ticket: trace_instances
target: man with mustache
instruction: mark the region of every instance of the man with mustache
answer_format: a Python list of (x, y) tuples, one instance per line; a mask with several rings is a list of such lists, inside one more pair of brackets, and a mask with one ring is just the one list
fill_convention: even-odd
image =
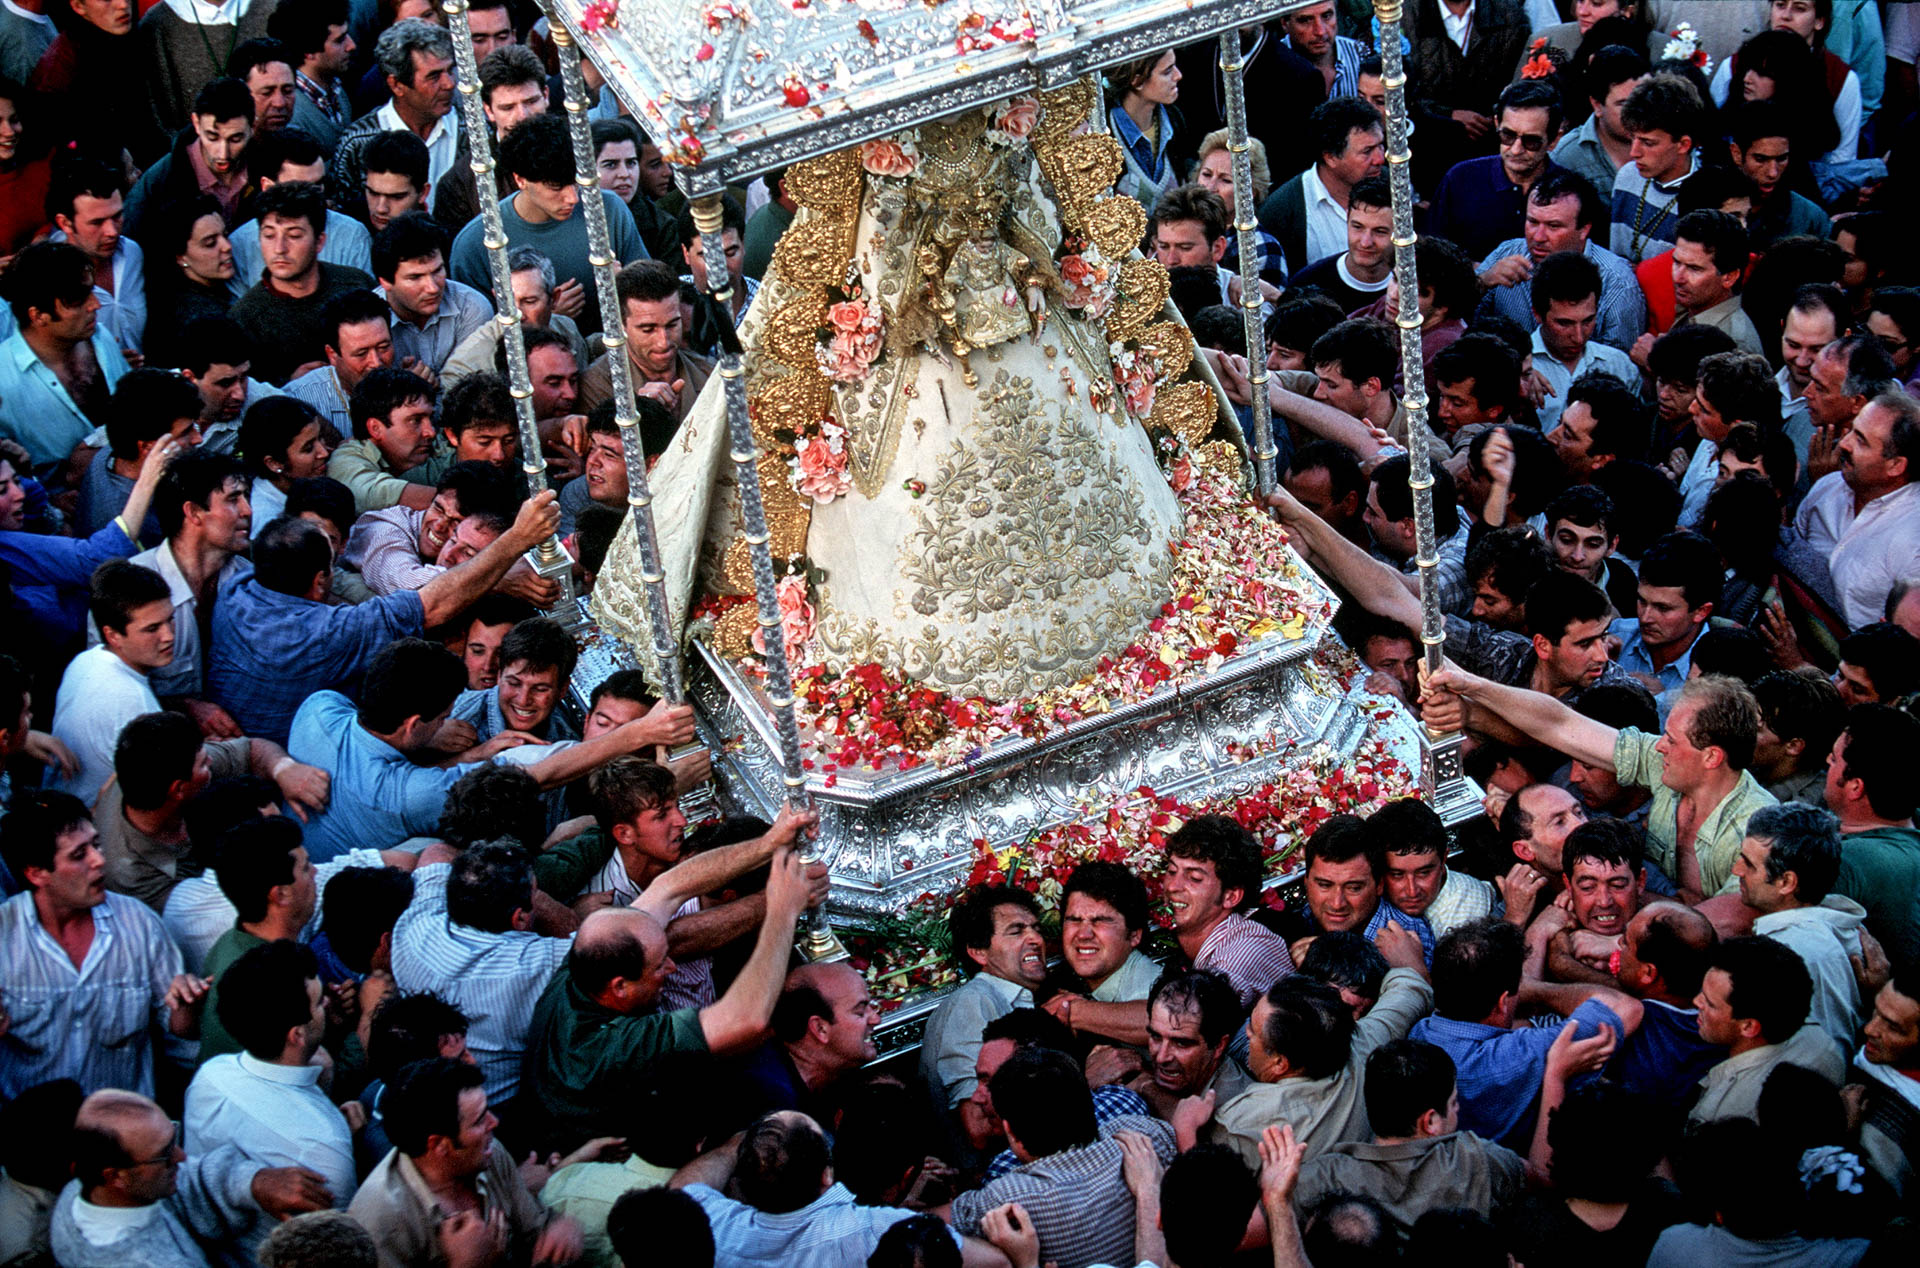
[[(1834, 589), (1849, 625), (1857, 629), (1880, 619), (1887, 595), (1896, 581), (1920, 574), (1920, 490), (1915, 489), (1920, 464), (1920, 402), (1896, 388), (1877, 395), (1841, 428), (1837, 447), (1838, 469), (1816, 480), (1795, 519), (1795, 532), (1815, 552), (1827, 558)], [(1847, 339), (1828, 346), (1818, 361), (1808, 391), (1810, 410), (1819, 424), (1820, 404), (1831, 394), (1822, 373), (1839, 380), (1842, 392), (1854, 384), (1851, 372), (1831, 373), (1847, 362)], [(1826, 448), (1816, 434), (1816, 449)]]

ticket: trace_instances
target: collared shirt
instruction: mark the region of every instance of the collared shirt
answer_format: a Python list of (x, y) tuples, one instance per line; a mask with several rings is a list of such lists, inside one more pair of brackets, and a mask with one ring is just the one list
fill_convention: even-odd
[[(500, 703), (499, 691), (497, 687), (464, 691), (455, 701), (449, 717), (467, 722), (475, 728), (477, 741), (483, 743), (511, 728), (505, 720)], [(580, 739), (579, 735), (560, 710), (555, 709), (537, 735), (541, 739), (554, 742)], [(593, 886), (586, 892), (598, 892), (605, 887)]]
[[(133, 556), (129, 562), (156, 572), (168, 583), (174, 614), (174, 654), (167, 666), (152, 673), (149, 680), (154, 694), (162, 698), (198, 696), (204, 686), (204, 657), (197, 596), (173, 554), (171, 540)], [(244, 556), (234, 555), (222, 567), (212, 581), (216, 597), (220, 587), (252, 576), (252, 564)], [(95, 646), (101, 642), (96, 624), (89, 618), (88, 643)], [(271, 520), (256, 505), (254, 523), (263, 526)]]
[(28, 1088), (54, 1078), (74, 1078), (88, 1094), (108, 1087), (153, 1094), (152, 1030), (168, 1021), (167, 991), (181, 969), (181, 957), (156, 915), (135, 899), (109, 892), (92, 911), (94, 935), (79, 968), (42, 925), (30, 890), (0, 903), (0, 963), (7, 965), (4, 994), (11, 1027), (0, 1040), (0, 1096), (10, 1100)]
[(1706, 501), (1711, 494), (1718, 471), (1718, 443), (1702, 437), (1696, 445), (1679, 485), (1683, 503), (1676, 522), (1683, 528), (1698, 528), (1704, 516)]
[(1757, 1118), (1760, 1094), (1768, 1075), (1781, 1064), (1798, 1065), (1822, 1077), (1837, 1088), (1845, 1082), (1847, 1061), (1843, 1051), (1820, 1026), (1809, 1021), (1785, 1041), (1752, 1049), (1721, 1061), (1701, 1080), (1701, 1095), (1689, 1114), (1689, 1123), (1702, 1123), (1734, 1118)]
[[(162, 919), (167, 932), (180, 949), (186, 971), (202, 976), (213, 946), (235, 925), (239, 913), (219, 888), (217, 874), (212, 869), (179, 881), (166, 895)], [(325, 892), (332, 878), (348, 868), (379, 868), (385, 864), (379, 850), (356, 849), (314, 867), (315, 888), (321, 899), (298, 940), (309, 943), (318, 936), (324, 909)], [(215, 764), (216, 778), (221, 769)]]
[(286, 749), (294, 759), (326, 771), (331, 778), (327, 809), (317, 813), (310, 811), (304, 838), (310, 857), (321, 862), (356, 846), (384, 849), (435, 830), (449, 789), (473, 766), (422, 766), (365, 729), (358, 721), (356, 704), (336, 690), (315, 691), (300, 707), (293, 720)]
[[(1370, 46), (1365, 42), (1336, 34), (1334, 41), (1334, 76), (1327, 93), (1328, 98), (1358, 96), (1358, 80), (1359, 68), (1370, 52)], [(1287, 48), (1293, 48), (1290, 37), (1282, 35), (1280, 43)]]
[(1347, 1064), (1333, 1074), (1321, 1079), (1288, 1078), (1272, 1083), (1257, 1083), (1237, 1097), (1217, 1105), (1210, 1139), (1232, 1148), (1250, 1168), (1258, 1165), (1260, 1140), (1266, 1126), (1279, 1122), (1291, 1123), (1310, 1160), (1338, 1142), (1364, 1139), (1369, 1134), (1362, 1092), (1366, 1059), (1385, 1042), (1407, 1037), (1413, 1024), (1432, 1008), (1433, 990), (1423, 975), (1408, 969), (1394, 968), (1383, 977), (1379, 1001), (1356, 1023)]
[(420, 635), (425, 614), (417, 592), (401, 592), (352, 606), (334, 606), (271, 590), (251, 578), (223, 583), (214, 614), (207, 675), (208, 697), (228, 710), (246, 734), (285, 743), (297, 709), (313, 692), (329, 689), (354, 690), (373, 655), (396, 638)]
[[(119, 241), (110, 264), (113, 285), (111, 290), (96, 284), (92, 291), (101, 304), (96, 316), (99, 327), (105, 328), (123, 351), (141, 351), (147, 318), (144, 254), (139, 244), (124, 235)], [(68, 242), (65, 231), (56, 230), (48, 236), (52, 242)], [(10, 308), (4, 323), (10, 328), (14, 325)]]
[(1531, 1026), (1510, 1029), (1433, 1015), (1413, 1024), (1409, 1038), (1434, 1043), (1448, 1053), (1456, 1065), (1460, 1129), (1503, 1144), (1530, 1141), (1548, 1051), (1563, 1025), (1575, 1025), (1577, 1035), (1591, 1038), (1602, 1024), (1612, 1027), (1616, 1035), (1624, 1035), (1627, 1029), (1612, 1009), (1592, 997), (1581, 1004), (1567, 1019), (1545, 1018)]
[[(191, 1156), (229, 1145), (250, 1159), (269, 1167), (304, 1167), (324, 1177), (335, 1209), (344, 1210), (358, 1185), (352, 1138), (347, 1121), (318, 1085), (322, 1071), (319, 1065), (290, 1066), (267, 1062), (246, 1053), (214, 1057), (202, 1064), (187, 1090), (182, 1118), (185, 1148)], [(246, 1229), (234, 1230), (233, 1241), (240, 1246), (256, 1246), (278, 1221), (275, 1216), (259, 1211)]]
[(1808, 1020), (1826, 1032), (1844, 1050), (1852, 1049), (1862, 1023), (1862, 1000), (1850, 957), (1860, 952), (1860, 934), (1864, 926), (1865, 910), (1858, 902), (1837, 894), (1829, 894), (1820, 905), (1787, 909), (1759, 916), (1754, 923), (1754, 934), (1774, 939), (1793, 950), (1807, 966), (1813, 982), (1813, 998)]
[(1598, 133), (1597, 117), (1590, 116), (1581, 126), (1564, 135), (1552, 151), (1552, 160), (1587, 180), (1603, 203), (1610, 199), (1618, 169), (1606, 151)]
[[(340, 384), (336, 369), (328, 364), (309, 371), (285, 384), (281, 391), (309, 405), (345, 438), (353, 435), (349, 402), (351, 394)], [(348, 441), (355, 444), (369, 443)]]
[(1533, 366), (1554, 390), (1537, 410), (1542, 433), (1550, 432), (1558, 426), (1572, 386), (1579, 378), (1591, 372), (1603, 372), (1618, 379), (1631, 390), (1638, 387), (1639, 371), (1626, 353), (1595, 338), (1588, 341), (1578, 361), (1571, 369), (1547, 349), (1541, 330), (1536, 328), (1532, 334)]
[(900, 1208), (858, 1205), (844, 1185), (836, 1182), (812, 1202), (795, 1211), (773, 1214), (731, 1199), (705, 1184), (689, 1184), (683, 1191), (700, 1204), (713, 1231), (715, 1268), (759, 1268), (775, 1264), (797, 1268), (864, 1268), (882, 1234), (896, 1223), (914, 1216), (916, 1212)]
[(1454, 929), (1493, 914), (1499, 904), (1492, 884), (1449, 866), (1446, 880), (1422, 916), (1435, 939), (1443, 937)]
[[(1480, 258), (1501, 242), (1520, 236), (1524, 229), (1528, 193), (1508, 177), (1500, 158), (1496, 155), (1469, 159), (1455, 164), (1441, 180), (1433, 195), (1432, 232), (1456, 242), (1470, 258)], [(1549, 158), (1542, 168), (1541, 176), (1559, 169)]]
[(1841, 472), (1830, 473), (1814, 483), (1795, 518), (1795, 531), (1812, 550), (1827, 557), (1830, 574), (1848, 624), (1856, 629), (1883, 618), (1886, 597), (1895, 581), (1920, 575), (1920, 484), (1910, 483), (1857, 509), (1854, 491), (1846, 484)]
[(1680, 185), (1699, 167), (1699, 150), (1696, 146), (1687, 174), (1671, 182), (1663, 183), (1647, 180), (1632, 161), (1622, 164), (1615, 175), (1610, 202), (1611, 222), (1610, 249), (1632, 266), (1671, 250), (1674, 245), (1673, 237), (1679, 214), (1678, 207)]
[(79, 641), (86, 625), (89, 581), (94, 570), (106, 560), (126, 558), (139, 548), (114, 521), (83, 540), (38, 533), (0, 531), (0, 563), (11, 579), (14, 613), (21, 622), (20, 634), (57, 648)]
[(1867, 928), (1884, 946), (1895, 963), (1920, 958), (1920, 831), (1904, 826), (1889, 826), (1842, 834), (1841, 867), (1831, 892), (1852, 898), (1865, 908)]
[(1621, 640), (1618, 662), (1628, 672), (1656, 677), (1666, 691), (1676, 690), (1685, 683), (1690, 675), (1691, 654), (1698, 640), (1697, 634), (1678, 658), (1663, 667), (1656, 667), (1640, 631), (1640, 624), (1636, 618), (1622, 617), (1614, 620), (1609, 627), (1609, 634)]
[[(1466, 573), (1467, 544), (1471, 526), (1463, 514), (1454, 535), (1438, 543), (1435, 576), (1443, 611), (1454, 616), (1466, 616), (1471, 610), (1474, 595)], [(1402, 561), (1375, 554), (1404, 574), (1417, 577), (1419, 571), (1416, 557), (1410, 556)]]
[[(1142, 1096), (1122, 1084), (1104, 1084), (1091, 1088), (1096, 1124), (1101, 1124), (1123, 1116), (1148, 1116), (1152, 1112)], [(1230, 1056), (1224, 1056), (1211, 1087), (1219, 1092), (1219, 1103), (1243, 1090), (1250, 1081), (1240, 1064)], [(983, 1182), (993, 1180), (1018, 1168), (1021, 1164), (1017, 1155), (1008, 1147), (996, 1155), (983, 1175)], [(1237, 1080), (1231, 1071), (1238, 1071)]]
[(1404, 1228), (1429, 1210), (1465, 1208), (1492, 1215), (1521, 1196), (1527, 1164), (1519, 1154), (1466, 1130), (1439, 1136), (1380, 1143), (1373, 1141), (1340, 1142), (1301, 1168), (1295, 1196), (1298, 1210), (1310, 1210), (1334, 1194), (1358, 1195), (1376, 1201)]
[(1161, 966), (1137, 950), (1133, 950), (1118, 968), (1090, 993), (1090, 998), (1104, 1002), (1130, 1002), (1146, 1000), (1162, 972)]
[(1465, 10), (1457, 14), (1445, 4), (1438, 6), (1447, 37), (1464, 53), (1467, 47), (1477, 6), (1476, 0), (1470, 0)]
[(419, 553), (420, 531), (426, 512), (424, 508), (417, 509), (398, 504), (364, 513), (355, 521), (342, 553), (342, 562), (358, 571), (376, 596), (404, 590), (417, 591), (446, 570), (439, 565), (423, 561)]
[[(37, 468), (65, 458), (97, 425), (70, 396), (54, 370), (41, 361), (19, 331), (0, 343), (0, 434), (17, 441), (28, 451), (30, 461)], [(98, 400), (103, 406), (117, 383), (130, 369), (110, 329), (98, 322), (90, 341), (98, 366)]]
[(0, 1175), (0, 1263), (13, 1268), (42, 1268), (52, 1262), (49, 1241), (51, 1213), (59, 1192), (27, 1184), (13, 1176)]
[(114, 774), (114, 752), (121, 729), (136, 717), (159, 711), (160, 706), (145, 675), (102, 646), (86, 650), (70, 662), (63, 674), (57, 696), (52, 732), (79, 759), (79, 769), (71, 779), (53, 779), (53, 786), (76, 796), (91, 807), (103, 786)]
[[(439, 1227), (453, 1212), (444, 1208), (411, 1160), (394, 1148), (368, 1175), (354, 1195), (347, 1214), (371, 1234), (380, 1251), (382, 1266), (444, 1264)], [(483, 1170), (473, 1181), (480, 1203), (478, 1214), (483, 1221), (497, 1212), (504, 1218), (508, 1237), (504, 1263), (529, 1263), (533, 1244), (551, 1216), (524, 1184), (510, 1150), (496, 1141), (487, 1154)]]
[[(420, 325), (404, 318), (396, 311), (392, 312), (390, 324), (396, 364), (408, 358), (414, 358), (437, 374), (463, 341), (493, 318), (494, 310), (487, 298), (473, 288), (449, 278), (438, 311)], [(384, 286), (375, 290), (383, 298), (388, 298)]]
[(979, 1236), (983, 1214), (1008, 1202), (1017, 1202), (1029, 1213), (1039, 1236), (1042, 1261), (1069, 1268), (1122, 1262), (1130, 1258), (1134, 1245), (1135, 1201), (1123, 1177), (1124, 1155), (1112, 1133), (1130, 1130), (1146, 1137), (1164, 1166), (1178, 1153), (1169, 1124), (1144, 1116), (1125, 1116), (1100, 1124), (1098, 1141), (1037, 1158), (975, 1190), (956, 1196), (952, 1205), (953, 1230)]
[(975, 1063), (986, 1024), (1015, 1009), (1034, 1006), (1030, 989), (984, 971), (977, 973), (946, 997), (929, 1018), (922, 1039), (919, 1064), (922, 1079), (938, 1103), (949, 1109), (970, 1098), (976, 1085)]
[(1633, 1034), (1622, 1037), (1606, 1070), (1607, 1077), (1665, 1111), (1681, 1111), (1691, 1100), (1702, 1077), (1727, 1054), (1725, 1045), (1710, 1044), (1699, 1035), (1697, 1009), (1679, 1007), (1653, 998), (1645, 998), (1642, 1025)]
[[(1450, 617), (1446, 624), (1447, 654), (1472, 672), (1509, 686), (1532, 687), (1538, 657), (1529, 639), (1516, 632), (1495, 629), (1487, 623), (1469, 618)], [(1618, 662), (1610, 660), (1594, 683), (1576, 687), (1556, 697), (1574, 708), (1582, 694), (1593, 687), (1629, 684), (1634, 681)]]
[[(444, 180), (454, 165), (458, 144), (455, 111), (451, 111), (437, 120), (424, 140), (429, 154), (429, 179), (433, 198), (438, 198)], [(401, 119), (393, 102), (389, 101), (375, 112), (381, 131), (411, 131)]]
[[(1361, 933), (1362, 938), (1371, 944), (1386, 924), (1391, 923), (1412, 934), (1420, 941), (1425, 960), (1430, 966), (1435, 944), (1435, 937), (1429, 924), (1424, 918), (1404, 913), (1383, 899), (1379, 900)], [(1310, 907), (1303, 906), (1300, 913), (1307, 928), (1317, 935), (1322, 930)]]
[(1287, 261), (1289, 272), (1298, 273), (1322, 259), (1344, 253), (1348, 247), (1346, 227), (1348, 215), (1347, 208), (1333, 197), (1322, 180), (1317, 164), (1306, 169), (1302, 177), (1306, 216), (1306, 260)]
[(296, 67), (295, 72), (295, 86), (329, 121), (338, 126), (343, 126), (352, 119), (351, 107), (344, 89), (337, 79), (324, 86)]
[[(1647, 856), (1667, 874), (1679, 880), (1677, 818), (1681, 795), (1663, 782), (1664, 760), (1654, 747), (1659, 738), (1628, 726), (1617, 733), (1613, 763), (1620, 784), (1648, 788), (1653, 795), (1647, 822)], [(1744, 837), (1748, 819), (1759, 808), (1776, 803), (1749, 771), (1742, 771), (1734, 789), (1697, 822), (1693, 846), (1700, 874), (1702, 892), (1710, 896), (1732, 887), (1732, 866)]]
[(1196, 969), (1219, 972), (1226, 976), (1241, 1000), (1243, 1008), (1248, 1008), (1280, 979), (1296, 971), (1286, 940), (1269, 928), (1239, 912), (1230, 912), (1210, 932), (1193, 958)]
[(447, 887), (452, 864), (435, 864), (415, 870), (415, 898), (394, 927), (392, 960), (395, 979), (403, 990), (436, 990), (471, 1020), (467, 1043), (485, 1077), (489, 1099), (503, 1101), (518, 1091), (534, 1010), (555, 971), (561, 967), (572, 944), (572, 938), (550, 938), (528, 931), (489, 932), (454, 922), (447, 914)]
[(362, 515), (399, 504), (410, 484), (393, 470), (386, 456), (371, 439), (354, 439), (341, 444), (328, 459), (327, 476), (345, 485), (354, 496), (356, 512)]
[[(372, 276), (371, 236), (366, 226), (346, 214), (329, 209), (326, 218), (325, 238), (317, 256), (321, 262), (353, 268)], [(259, 243), (260, 226), (258, 220), (249, 220), (233, 229), (228, 237), (233, 251), (235, 273), (227, 284), (232, 299), (237, 300), (261, 280), (264, 270), (264, 256)]]
[[(1601, 285), (1594, 341), (1615, 351), (1626, 352), (1646, 329), (1646, 300), (1633, 269), (1610, 250), (1589, 240), (1581, 253), (1600, 271)], [(1535, 330), (1539, 321), (1533, 313), (1530, 280), (1490, 289), (1481, 301), (1480, 311), (1508, 317), (1527, 330)], [(1502, 241), (1476, 266), (1480, 273), (1502, 260), (1530, 254), (1523, 236)], [(1625, 383), (1637, 391), (1640, 378), (1639, 370), (1628, 359)], [(1564, 388), (1553, 402), (1555, 419), (1564, 404)], [(1603, 367), (1618, 375), (1617, 367)], [(1548, 427), (1542, 414), (1542, 429)]]
[(1740, 351), (1756, 355), (1762, 355), (1762, 346), (1757, 332), (1742, 308), (1739, 296), (1731, 295), (1697, 314), (1679, 316), (1675, 323), (1676, 329), (1693, 324), (1708, 326), (1720, 330), (1732, 338)]
[(1774, 377), (1780, 392), (1783, 423), (1783, 430), (1794, 446), (1796, 458), (1804, 471), (1813, 429), (1805, 396), (1795, 391), (1789, 369), (1783, 366)]
[[(134, 826), (125, 816), (121, 785), (116, 779), (100, 792), (92, 817), (98, 830), (97, 844), (106, 862), (106, 884), (111, 891), (134, 897), (164, 916), (169, 893), (180, 880), (180, 865), (191, 845), (183, 833), (177, 840), (163, 841)], [(245, 775), (251, 766), (251, 739), (241, 738), (208, 742), (201, 747), (208, 760), (211, 781)], [(229, 905), (222, 925), (217, 927), (208, 945), (234, 920)], [(197, 973), (202, 955), (192, 956), (189, 970)]]

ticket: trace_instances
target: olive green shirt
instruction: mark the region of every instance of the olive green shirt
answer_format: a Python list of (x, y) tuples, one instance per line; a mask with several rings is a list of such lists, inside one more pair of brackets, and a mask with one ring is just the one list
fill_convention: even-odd
[(227, 969), (250, 949), (267, 944), (265, 940), (236, 925), (220, 936), (209, 951), (203, 966), (204, 976), (212, 982), (201, 1009), (200, 1046), (199, 1061), (203, 1064), (212, 1057), (241, 1053), (242, 1047), (222, 1023), (219, 1012), (221, 993), (221, 979)]
[[(1647, 858), (1678, 881), (1678, 814), (1680, 794), (1663, 783), (1664, 760), (1654, 747), (1659, 738), (1628, 726), (1617, 733), (1614, 756), (1615, 771), (1620, 784), (1648, 789), (1653, 793), (1646, 820)], [(1733, 891), (1732, 866), (1739, 853), (1749, 818), (1760, 808), (1778, 803), (1749, 771), (1742, 771), (1734, 789), (1699, 821), (1693, 846), (1700, 871), (1702, 893), (1707, 896)]]

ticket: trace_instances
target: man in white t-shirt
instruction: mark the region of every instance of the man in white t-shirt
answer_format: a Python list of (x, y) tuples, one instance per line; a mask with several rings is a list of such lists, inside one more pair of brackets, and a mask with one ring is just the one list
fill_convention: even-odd
[(104, 642), (81, 653), (67, 667), (58, 690), (52, 733), (72, 751), (80, 763), (77, 773), (60, 786), (91, 806), (114, 771), (114, 751), (121, 729), (133, 718), (161, 709), (149, 682), (150, 673), (171, 663), (175, 643), (173, 606), (169, 584), (158, 574), (123, 560), (110, 560), (96, 569), (91, 582), (90, 608)]

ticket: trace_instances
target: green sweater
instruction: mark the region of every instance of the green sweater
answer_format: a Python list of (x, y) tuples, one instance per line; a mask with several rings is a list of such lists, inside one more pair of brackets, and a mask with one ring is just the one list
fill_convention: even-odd
[(227, 969), (250, 949), (267, 944), (265, 940), (236, 925), (218, 938), (209, 951), (204, 964), (204, 974), (212, 983), (202, 1007), (199, 1062), (203, 1063), (216, 1056), (241, 1053), (242, 1048), (221, 1021), (219, 1011), (221, 979)]

